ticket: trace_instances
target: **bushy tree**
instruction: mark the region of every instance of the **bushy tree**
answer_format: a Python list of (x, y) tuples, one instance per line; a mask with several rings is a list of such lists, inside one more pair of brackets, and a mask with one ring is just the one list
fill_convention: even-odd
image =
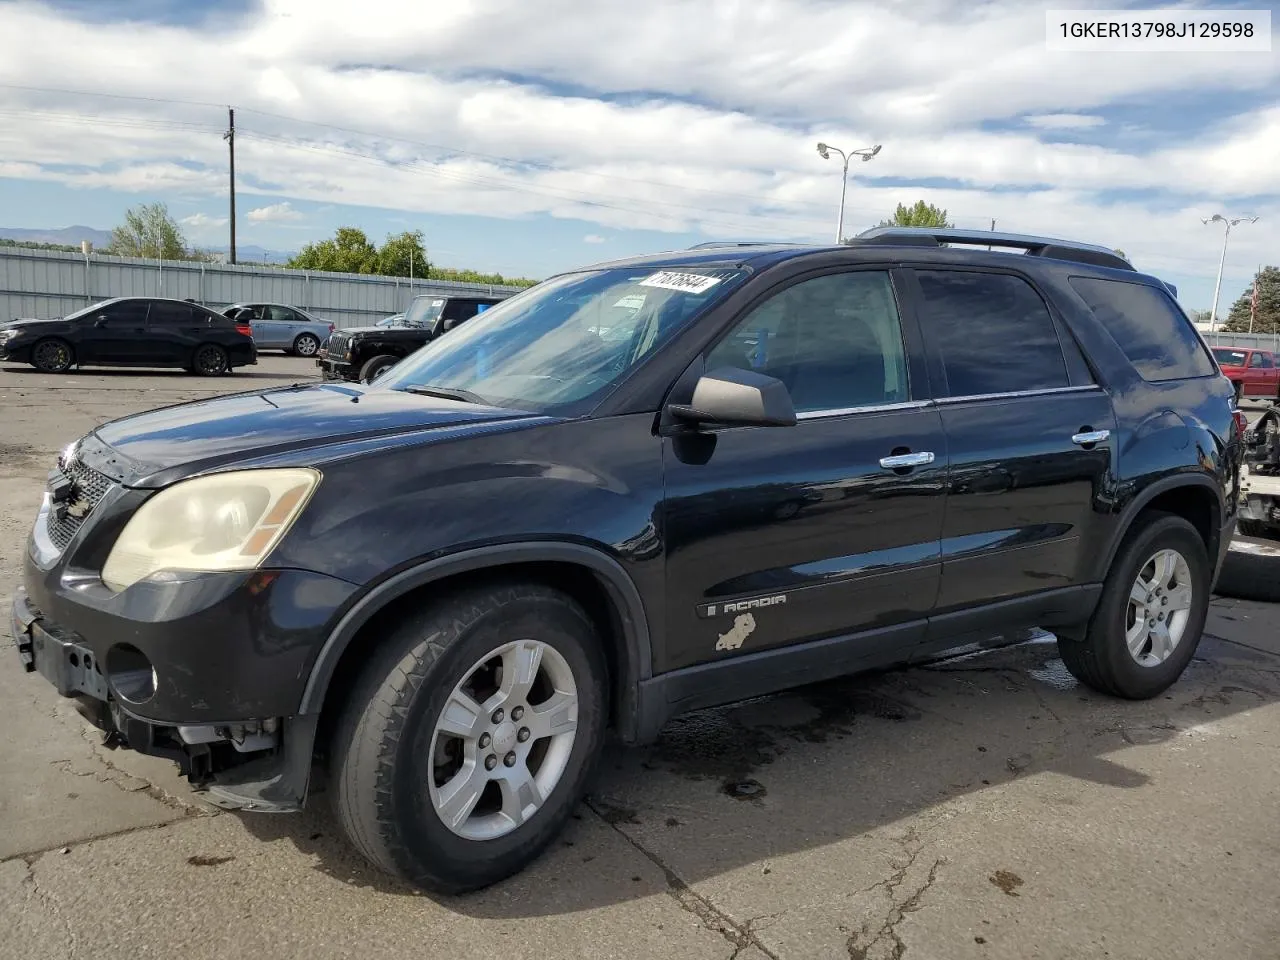
[(899, 203), (892, 218), (883, 221), (877, 226), (951, 228), (955, 225), (948, 219), (946, 210), (920, 200), (910, 207)]
[(378, 250), (361, 229), (350, 227), (340, 227), (333, 238), (305, 245), (299, 253), (288, 262), (287, 266), (298, 269), (363, 274), (378, 274)]
[(386, 276), (399, 276), (420, 278), (429, 276), (429, 266), (423, 242), (423, 231), (406, 231), (393, 236), (389, 236), (377, 254), (379, 274)]
[[(1255, 279), (1258, 291), (1256, 313), (1253, 319), (1252, 333), (1280, 333), (1280, 267), (1268, 266), (1263, 268)], [(1232, 332), (1249, 332), (1254, 283), (1250, 283), (1233, 304), (1228, 314), (1225, 330)]]
[(110, 243), (103, 252), (112, 255), (153, 259), (184, 260), (192, 258), (179, 226), (169, 213), (166, 205), (162, 201), (130, 208), (126, 213), (124, 223), (113, 229)]

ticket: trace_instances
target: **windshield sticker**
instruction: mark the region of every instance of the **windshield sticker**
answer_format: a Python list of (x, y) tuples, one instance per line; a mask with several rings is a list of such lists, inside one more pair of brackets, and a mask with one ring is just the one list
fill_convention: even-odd
[(616, 302), (613, 306), (637, 310), (643, 307), (645, 302), (645, 295), (641, 294), (637, 295), (631, 295), (625, 296)]
[(638, 285), (674, 290), (696, 294), (702, 293), (721, 281), (720, 278), (670, 271), (660, 271), (640, 281)]

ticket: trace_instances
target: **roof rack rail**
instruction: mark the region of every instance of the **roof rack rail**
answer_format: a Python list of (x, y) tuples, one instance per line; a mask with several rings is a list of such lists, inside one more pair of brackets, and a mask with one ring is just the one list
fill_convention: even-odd
[(1024, 249), (1028, 255), (1128, 270), (1135, 269), (1129, 261), (1111, 249), (1098, 245), (1030, 235), (977, 230), (917, 227), (876, 227), (865, 231), (851, 239), (849, 243), (874, 243), (933, 246), (952, 244), (1011, 247)]
[(712, 241), (704, 242), (693, 245), (686, 249), (707, 249), (725, 247), (775, 246), (805, 246), (804, 244), (775, 241)]

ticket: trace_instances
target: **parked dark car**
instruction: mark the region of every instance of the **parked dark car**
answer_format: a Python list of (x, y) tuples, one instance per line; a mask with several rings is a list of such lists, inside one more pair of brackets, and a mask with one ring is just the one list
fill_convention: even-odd
[[(170, 757), (219, 804), (259, 811), (297, 811), (310, 794), (314, 758), (352, 844), (382, 869), (437, 892), (475, 890), (518, 871), (548, 847), (571, 815), (610, 729), (623, 744), (650, 741), (674, 714), (847, 674), (935, 657), (964, 643), (1037, 626), (1055, 631), (1065, 666), (1090, 688), (1125, 699), (1155, 698), (1176, 682), (1197, 650), (1213, 585), (1236, 523), (1244, 422), (1227, 380), (1165, 285), (1102, 247), (985, 232), (876, 229), (841, 247), (714, 247), (602, 264), (545, 280), (426, 346), (370, 385), (303, 384), (206, 400), (113, 421), (89, 433), (59, 460), (34, 526), (12, 613), (19, 657), (134, 750)], [(1020, 255), (963, 248), (975, 244), (1022, 248)]]
[(317, 318), (299, 308), (283, 304), (254, 302), (232, 304), (221, 310), (222, 314), (235, 320), (238, 326), (246, 323), (258, 349), (279, 349), (288, 354), (306, 357), (315, 357), (335, 329), (334, 322)]
[(342, 329), (333, 333), (325, 350), (317, 360), (323, 379), (369, 383), (420, 347), (505, 299), (499, 296), (420, 296), (414, 298), (403, 315), (393, 323), (389, 317), (373, 326)]
[(258, 355), (252, 338), (239, 331), (231, 320), (191, 301), (161, 298), (125, 297), (105, 300), (58, 319), (16, 321), (0, 329), (0, 360), (30, 364), (44, 373), (63, 373), (74, 367), (95, 366), (175, 367), (208, 377), (229, 373), (235, 367), (256, 364)]

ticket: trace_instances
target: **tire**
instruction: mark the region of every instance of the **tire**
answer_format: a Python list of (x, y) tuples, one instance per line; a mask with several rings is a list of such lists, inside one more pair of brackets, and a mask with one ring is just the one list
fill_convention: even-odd
[[(1203, 540), (1193, 526), (1180, 516), (1154, 511), (1126, 536), (1104, 582), (1101, 598), (1082, 639), (1060, 639), (1060, 655), (1069, 671), (1082, 683), (1102, 693), (1130, 700), (1150, 699), (1164, 692), (1176, 682), (1193, 656), (1200, 640), (1208, 610), (1212, 571)], [(1140, 573), (1148, 574), (1150, 560), (1164, 551), (1173, 551), (1183, 560), (1174, 580), (1164, 582), (1162, 604), (1152, 603), (1153, 624), (1169, 616), (1169, 624), (1181, 623), (1177, 638), (1164, 659), (1145, 630), (1136, 634), (1140, 654), (1131, 653), (1126, 638), (1132, 614), (1130, 593), (1135, 588)], [(1172, 619), (1184, 589), (1190, 587), (1185, 618)]]
[(361, 383), (369, 383), (387, 369), (399, 362), (400, 358), (393, 355), (377, 355), (364, 363), (360, 370), (358, 378)]
[[(583, 610), (567, 596), (543, 586), (517, 584), (473, 589), (406, 616), (369, 658), (346, 704), (333, 739), (332, 785), (337, 816), (352, 843), (374, 866), (433, 893), (458, 894), (477, 890), (513, 875), (541, 855), (562, 830), (584, 790), (601, 749), (607, 717), (606, 665), (597, 631)], [(539, 683), (553, 667), (561, 673), (553, 689), (565, 690), (565, 669), (576, 689), (577, 719), (569, 743), (518, 733), (511, 720), (536, 720), (539, 697), (529, 696), (526, 708), (506, 700), (508, 711), (495, 727), (493, 710), (502, 691), (474, 694), (472, 703), (484, 705), (468, 742), (438, 734), (436, 726), (447, 704), (455, 705), (449, 715), (459, 717), (455, 697), (466, 678), (485, 674), (481, 663), (508, 644), (542, 644)], [(447, 825), (436, 804), (469, 768), (484, 786), (478, 801), (460, 809), (456, 828)], [(532, 814), (517, 803), (528, 796), (493, 785), (500, 779), (528, 774), (540, 748), (543, 752), (536, 775), (546, 772), (552, 779), (539, 785), (546, 799)], [(441, 759), (445, 743), (462, 744), (473, 765), (450, 772), (433, 764), (424, 770), (424, 758)], [(491, 810), (505, 802), (525, 820), (514, 827)], [(524, 753), (509, 767), (504, 751)]]
[(1242, 519), (1237, 521), (1237, 532), (1241, 537), (1258, 538), (1263, 536), (1267, 527), (1263, 522), (1255, 520), (1246, 520)]
[(1243, 401), (1243, 382), (1234, 382), (1233, 385), (1234, 397), (1234, 401), (1237, 406)]
[(1247, 536), (1237, 536), (1232, 542), (1222, 566), (1216, 586), (1216, 592), (1224, 596), (1263, 602), (1280, 602), (1280, 539), (1258, 538)]
[(296, 355), (307, 357), (314, 357), (317, 353), (320, 347), (320, 341), (313, 334), (307, 333), (303, 333), (296, 338), (292, 346), (292, 352)]
[(31, 365), (40, 372), (55, 374), (67, 372), (74, 363), (74, 352), (70, 344), (59, 338), (46, 338), (33, 345), (31, 356)]
[(230, 367), (226, 351), (221, 346), (214, 344), (204, 344), (197, 348), (193, 355), (191, 368), (197, 375), (209, 377), (223, 375), (229, 371)]

